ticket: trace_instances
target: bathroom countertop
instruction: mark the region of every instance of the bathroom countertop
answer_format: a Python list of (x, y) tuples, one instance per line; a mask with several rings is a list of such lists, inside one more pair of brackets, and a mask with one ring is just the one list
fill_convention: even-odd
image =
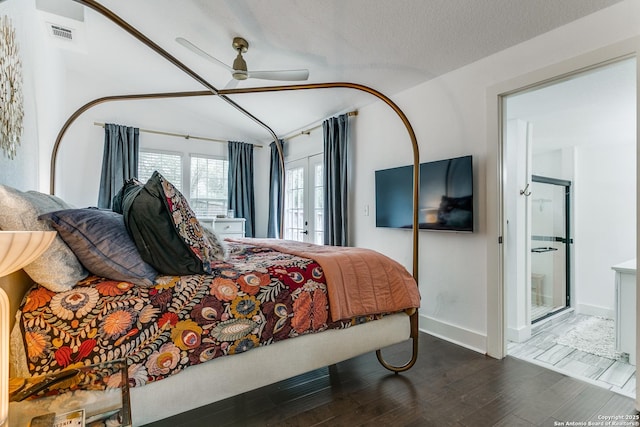
[(613, 266), (611, 268), (617, 272), (631, 274), (636, 274), (636, 259), (632, 259)]

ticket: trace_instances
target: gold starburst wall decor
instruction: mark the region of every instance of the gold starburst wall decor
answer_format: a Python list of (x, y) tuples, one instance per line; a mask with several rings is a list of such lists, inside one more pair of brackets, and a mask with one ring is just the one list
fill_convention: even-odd
[(17, 147), (20, 143), (23, 127), (23, 118), (24, 114), (22, 88), (22, 65), (20, 59), (18, 46), (16, 42), (15, 30), (8, 16), (3, 16), (0, 20), (0, 145), (5, 155), (11, 159), (15, 157)]

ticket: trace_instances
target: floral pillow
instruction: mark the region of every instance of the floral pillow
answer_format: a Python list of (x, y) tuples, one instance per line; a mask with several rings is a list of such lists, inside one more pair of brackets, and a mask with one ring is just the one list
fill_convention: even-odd
[(210, 273), (212, 262), (224, 259), (225, 249), (215, 235), (206, 233), (182, 194), (156, 170), (144, 186), (131, 189), (123, 199), (123, 211), (125, 224), (143, 259), (162, 274), (181, 275)]

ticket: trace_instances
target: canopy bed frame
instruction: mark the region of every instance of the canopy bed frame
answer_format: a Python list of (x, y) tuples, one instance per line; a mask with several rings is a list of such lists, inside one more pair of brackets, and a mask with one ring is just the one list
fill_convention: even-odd
[[(288, 340), (257, 348), (249, 352), (196, 365), (166, 379), (131, 389), (131, 399), (134, 425), (141, 425), (192, 409), (318, 368), (327, 366), (374, 350), (381, 365), (395, 373), (406, 371), (415, 364), (418, 354), (418, 310), (414, 309), (345, 329), (324, 331), (318, 334), (303, 335), (294, 340)], [(217, 96), (264, 128), (276, 143), (281, 164), (285, 162), (278, 137), (267, 125), (229, 98), (230, 95), (241, 94), (343, 88), (358, 90), (371, 94), (389, 106), (401, 120), (407, 131), (413, 148), (413, 214), (412, 235), (413, 255), (412, 276), (418, 283), (418, 210), (419, 188), (419, 152), (417, 140), (411, 124), (401, 109), (390, 99), (376, 90), (359, 84), (344, 82), (319, 83), (219, 90), (108, 9), (93, 0), (73, 0), (99, 12), (200, 83), (207, 89), (198, 91), (117, 95), (98, 98), (87, 103), (74, 112), (63, 125), (56, 139), (51, 156), (50, 193), (55, 195), (56, 179), (56, 164), (59, 148), (66, 132), (79, 116), (92, 107), (107, 102), (206, 96)], [(33, 284), (24, 273), (11, 275), (8, 280), (0, 284), (10, 294), (13, 313), (18, 308), (16, 304)], [(385, 360), (380, 348), (411, 339), (411, 358), (404, 364), (397, 366)], [(336, 340), (351, 342), (348, 349), (342, 346), (335, 351), (327, 352), (329, 345), (334, 350)]]

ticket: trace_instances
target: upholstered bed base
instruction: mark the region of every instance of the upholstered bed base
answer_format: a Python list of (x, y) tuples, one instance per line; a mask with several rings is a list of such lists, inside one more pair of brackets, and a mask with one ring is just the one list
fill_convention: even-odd
[(281, 341), (272, 345), (257, 348), (245, 353), (218, 358), (189, 368), (177, 375), (130, 390), (133, 425), (139, 426), (205, 405), (319, 368), (323, 367), (409, 339), (410, 333), (410, 317), (403, 312), (342, 330), (331, 330)]

